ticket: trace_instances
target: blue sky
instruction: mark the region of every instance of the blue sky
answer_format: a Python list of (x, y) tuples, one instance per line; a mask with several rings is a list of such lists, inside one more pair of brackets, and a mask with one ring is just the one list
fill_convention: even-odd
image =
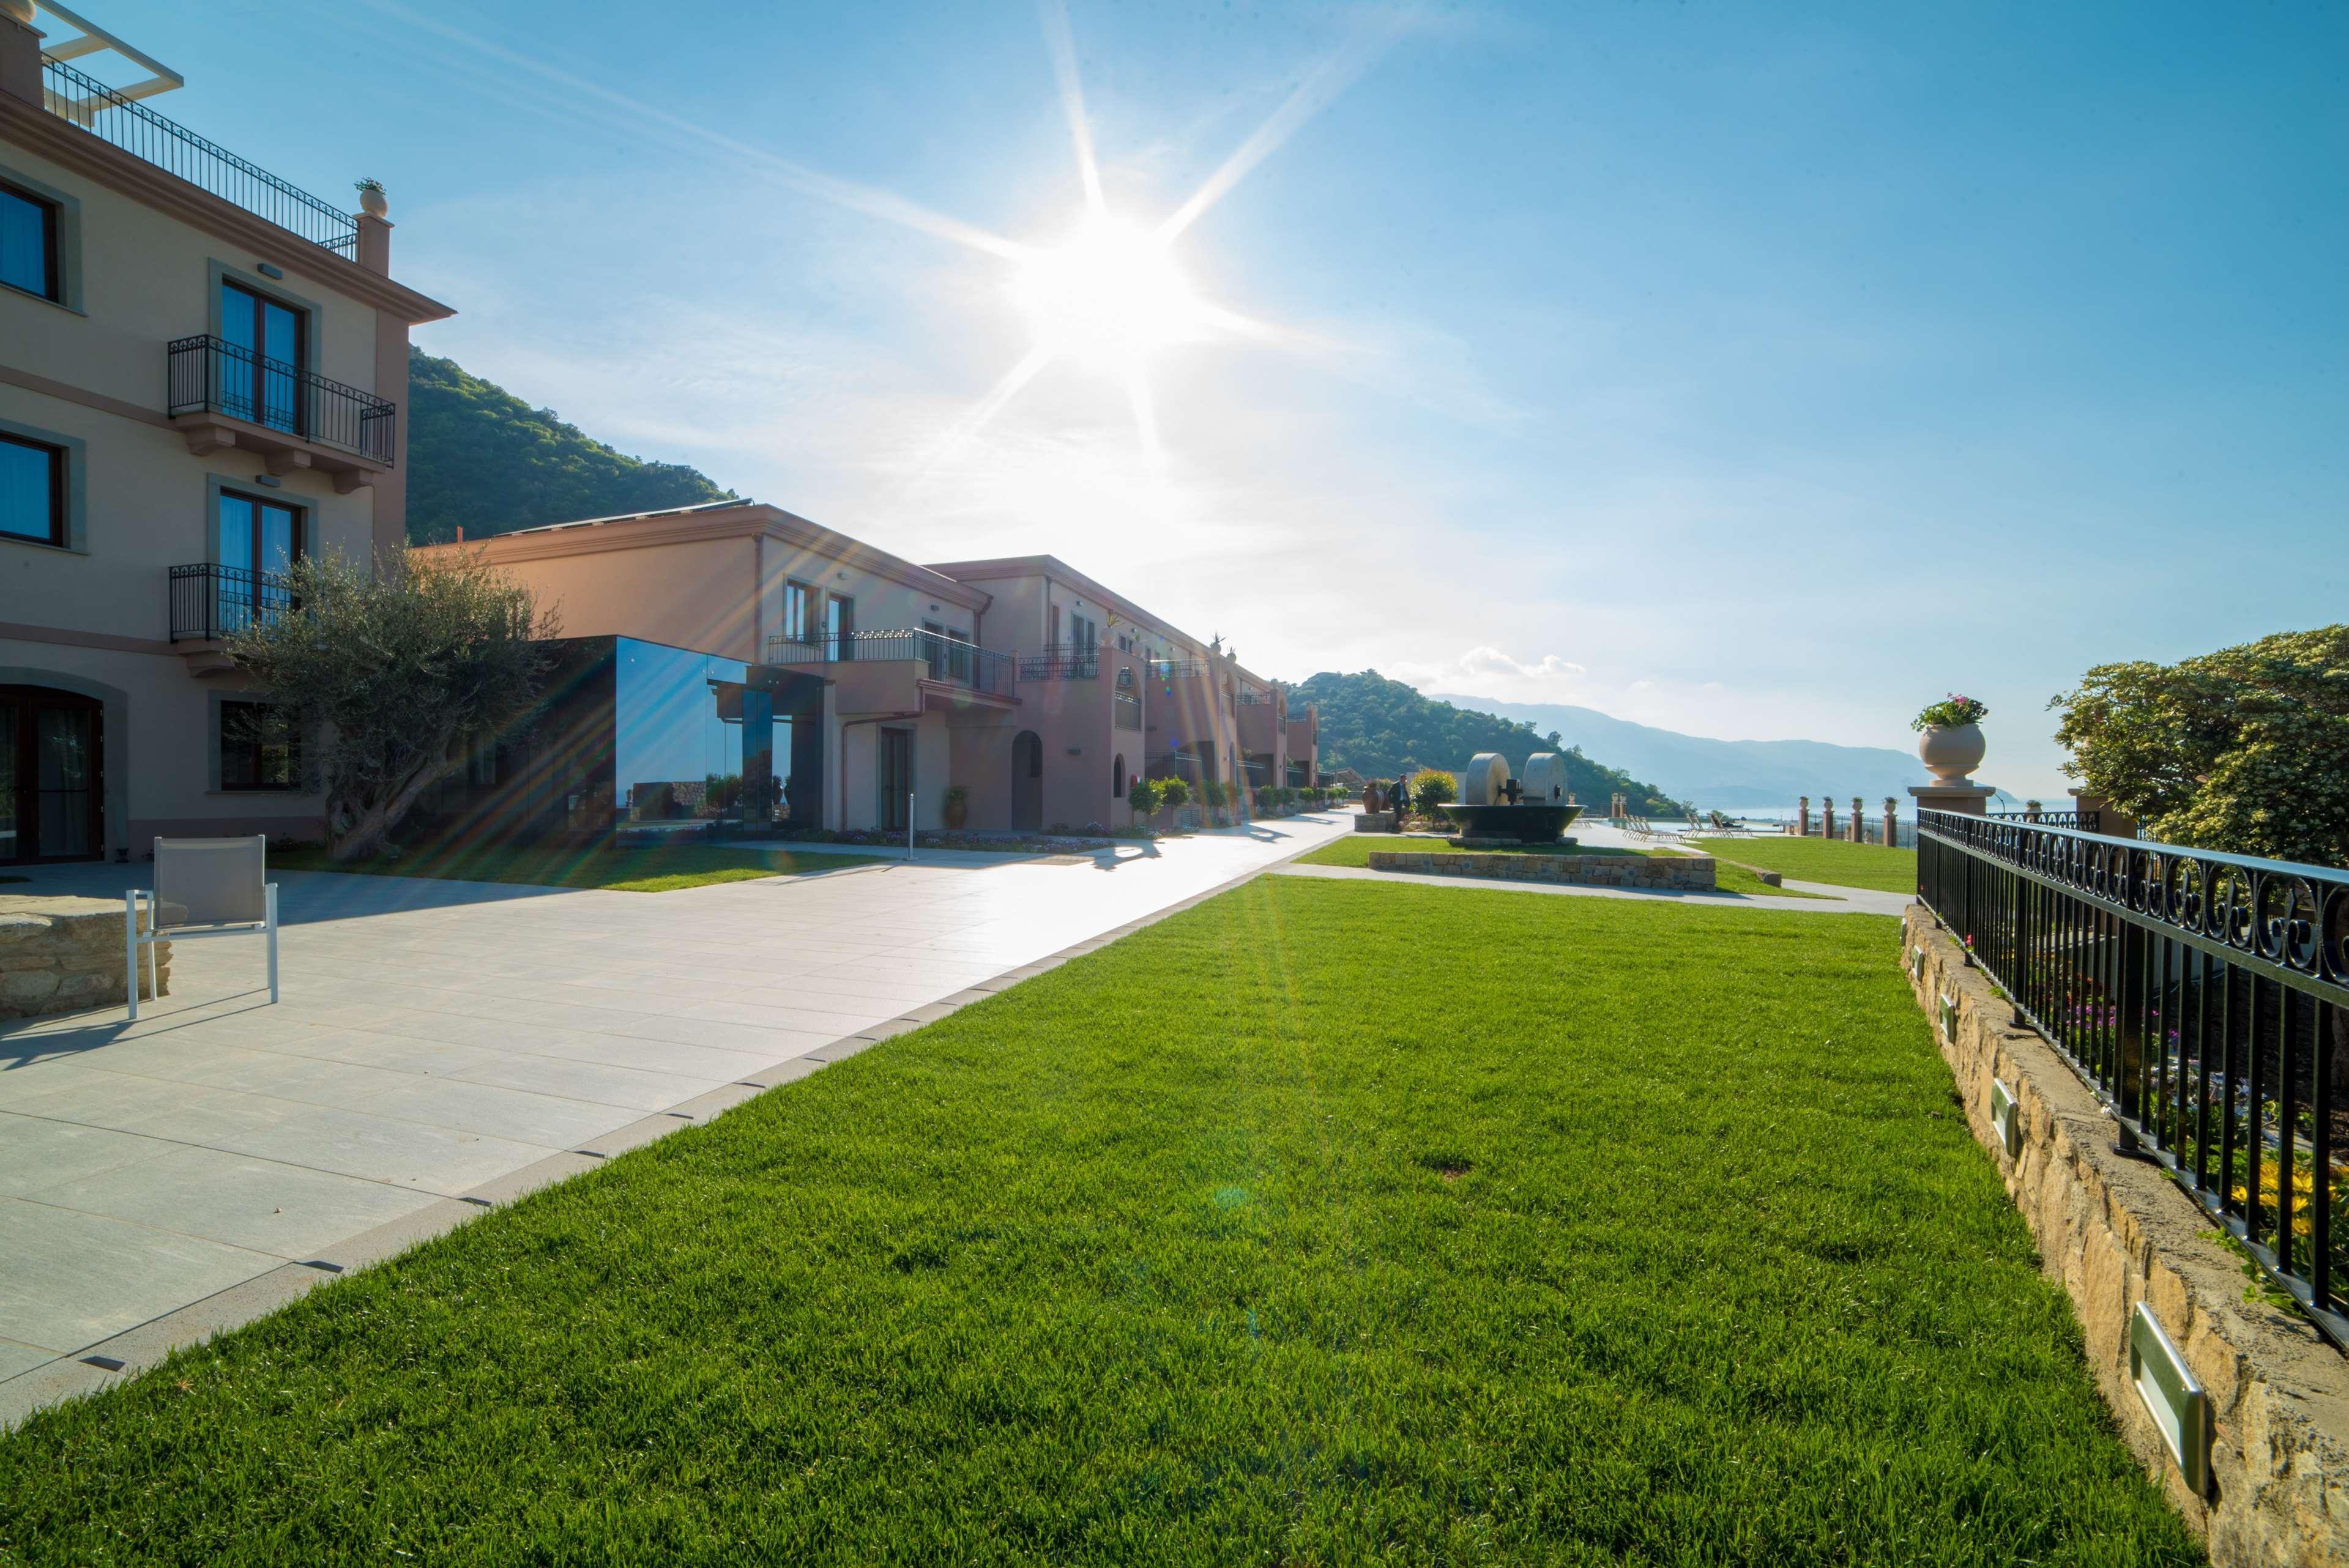
[[(1039, 339), (1019, 263), (952, 237), (957, 224), (1026, 244), (1057, 243), (1087, 210), (1049, 38), (1054, 15), (1028, 4), (840, 6), (303, 4), (232, 0), (202, 9), (89, 0), (94, 16), (188, 75), (158, 108), (338, 202), (362, 173), (389, 188), (398, 273), (460, 310), (418, 339), (634, 453), (696, 464), (722, 482), (918, 559), (1050, 551), (1278, 676), (1371, 665), (1436, 690), (1579, 704), (1694, 733), (1905, 746), (1914, 709), (1954, 688), (1991, 703), (1989, 778), (2020, 793), (2061, 789), (2046, 700), (2096, 661), (2185, 655), (2341, 617), (2348, 532), (2349, 9), (2335, 5), (1106, 5), (1071, 0), (1065, 17), (1107, 210), (1155, 226), (1270, 119), (1289, 132), (1167, 248), (1195, 294), (1264, 329), (1192, 331), (1143, 360), (1157, 442), (1143, 438), (1124, 372), (1063, 355), (978, 424), (973, 413)], [(265, 84), (253, 74), (254, 37), (276, 39)]]

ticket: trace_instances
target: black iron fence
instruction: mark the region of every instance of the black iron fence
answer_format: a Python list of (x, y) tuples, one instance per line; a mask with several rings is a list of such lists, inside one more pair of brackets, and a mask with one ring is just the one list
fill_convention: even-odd
[(812, 638), (770, 637), (765, 660), (771, 665), (795, 665), (908, 661), (922, 665), (928, 677), (992, 695), (1009, 695), (1014, 676), (1012, 657), (951, 636), (925, 630), (892, 629)]
[(277, 617), (295, 603), (284, 580), (278, 575), (213, 563), (174, 565), (169, 569), (170, 641), (218, 640)]
[(49, 111), (152, 165), (235, 204), (295, 235), (347, 258), (356, 259), (357, 220), (134, 100), (123, 96), (62, 61), (43, 57), (45, 99)]
[(169, 345), (167, 402), (170, 417), (212, 411), (322, 445), (334, 447), (388, 465), (395, 459), (396, 404), (206, 334), (175, 340)]
[(2009, 997), (2018, 1023), (2034, 1027), (2056, 1045), (2119, 1121), (2121, 1144), (2159, 1162), (2295, 1297), (2334, 1344), (2349, 1349), (2349, 1325), (2338, 1295), (2346, 1257), (2333, 1218), (2344, 1195), (2335, 1157), (2343, 1085), (2335, 1080), (2349, 1055), (2349, 872), (2096, 835), (2052, 824), (1926, 811), (1920, 815), (1919, 895)]
[(1019, 662), (1019, 676), (1021, 680), (1092, 679), (1098, 677), (1100, 655), (1097, 643), (1051, 645), (1035, 653), (1020, 655)]

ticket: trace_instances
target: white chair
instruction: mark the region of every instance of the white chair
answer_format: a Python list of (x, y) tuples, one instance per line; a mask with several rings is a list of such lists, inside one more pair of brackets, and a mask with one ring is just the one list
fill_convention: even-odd
[[(269, 994), (273, 1004), (279, 1000), (277, 885), (265, 880), (266, 835), (243, 838), (154, 840), (154, 888), (126, 892), (126, 952), (129, 1018), (137, 1019), (140, 947), (146, 947), (150, 995), (158, 995), (154, 943), (199, 937), (258, 934), (266, 935)], [(161, 924), (161, 910), (168, 903), (181, 905), (186, 913), (169, 926)], [(148, 930), (140, 930), (140, 900), (146, 900)]]

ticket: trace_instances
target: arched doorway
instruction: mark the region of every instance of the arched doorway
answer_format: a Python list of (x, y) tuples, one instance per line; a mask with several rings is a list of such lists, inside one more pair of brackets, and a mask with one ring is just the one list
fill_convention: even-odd
[(1042, 828), (1041, 780), (1042, 748), (1040, 736), (1034, 731), (1020, 731), (1015, 737), (1012, 751), (1011, 828), (1031, 831)]
[(1112, 782), (1112, 802), (1120, 802), (1125, 799), (1128, 790), (1128, 782), (1125, 758), (1120, 754), (1113, 759)]
[(103, 844), (102, 703), (80, 693), (32, 686), (0, 686), (0, 863), (97, 858)]

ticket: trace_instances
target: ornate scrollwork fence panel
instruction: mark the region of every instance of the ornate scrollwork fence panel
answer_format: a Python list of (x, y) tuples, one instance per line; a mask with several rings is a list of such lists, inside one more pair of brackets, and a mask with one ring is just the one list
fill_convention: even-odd
[(2058, 825), (1920, 811), (1918, 894), (2009, 998), (2018, 1025), (2036, 1029), (2057, 1047), (2117, 1120), (2119, 1147), (2161, 1162), (2338, 1346), (2349, 1349), (2349, 1317), (2342, 1311), (2343, 1270), (2349, 1267), (2349, 1225), (2336, 1237), (2333, 1212), (2349, 1191), (2334, 1147), (2349, 1126), (2349, 1099), (2335, 1068), (2349, 1079), (2349, 872), (2099, 835)]

